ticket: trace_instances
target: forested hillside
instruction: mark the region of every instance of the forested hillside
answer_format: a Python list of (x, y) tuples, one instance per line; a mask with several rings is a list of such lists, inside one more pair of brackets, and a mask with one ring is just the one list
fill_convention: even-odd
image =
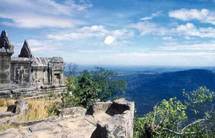
[(126, 93), (120, 96), (124, 96), (127, 98), (135, 101), (136, 103), (137, 111), (137, 115), (141, 115), (148, 112), (148, 111), (152, 110), (153, 105), (165, 98), (176, 97), (180, 99), (181, 97), (182, 99), (182, 94), (183, 90), (190, 91), (196, 89), (200, 86), (205, 86), (209, 89), (211, 90), (215, 90), (215, 75), (212, 71), (206, 70), (196, 69), (194, 70), (190, 70), (173, 72), (157, 74), (137, 74), (125, 75), (118, 77), (121, 79), (125, 80), (127, 83), (127, 88)]

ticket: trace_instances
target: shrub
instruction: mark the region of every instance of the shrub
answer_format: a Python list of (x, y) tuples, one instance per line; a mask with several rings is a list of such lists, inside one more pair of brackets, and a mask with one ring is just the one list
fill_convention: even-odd
[(110, 71), (102, 69), (103, 68), (97, 68), (96, 70), (91, 72), (87, 71), (82, 72), (79, 76), (75, 77), (71, 77), (67, 79), (67, 93), (63, 94), (62, 102), (63, 102), (64, 107), (72, 106), (76, 106), (79, 105), (84, 107), (88, 107), (95, 103), (97, 101), (104, 101), (111, 98), (118, 92), (122, 92), (125, 90), (126, 86), (124, 81), (120, 80), (114, 80), (114, 73)]
[[(175, 98), (171, 98), (168, 100), (162, 100), (158, 105), (154, 106), (153, 111), (149, 113), (142, 117), (136, 118), (134, 128), (134, 137), (137, 138), (148, 137), (146, 138), (155, 137), (213, 137), (215, 133), (215, 108), (214, 110), (215, 97), (214, 92), (210, 91), (205, 87), (201, 87), (191, 92), (184, 93), (185, 97), (185, 101), (180, 101)], [(194, 112), (194, 114), (190, 113)]]
[(59, 108), (60, 110), (60, 104), (58, 102), (54, 102), (56, 103), (50, 105), (49, 107), (48, 105), (48, 116), (59, 115), (60, 113)]

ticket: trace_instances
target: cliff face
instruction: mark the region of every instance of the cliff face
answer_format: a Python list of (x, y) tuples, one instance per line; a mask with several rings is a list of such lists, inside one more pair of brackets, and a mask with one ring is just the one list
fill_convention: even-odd
[(50, 118), (44, 121), (38, 122), (34, 122), (24, 123), (25, 125), (18, 128), (13, 128), (9, 129), (4, 132), (0, 133), (0, 137), (7, 138), (11, 138), (18, 137), (22, 138), (26, 137), (49, 138), (61, 138), (65, 137), (72, 138), (127, 138), (133, 138), (133, 130), (134, 108), (134, 102), (130, 102), (124, 99), (119, 99), (112, 102), (98, 102), (88, 110), (81, 107), (76, 107), (64, 109), (61, 112), (60, 117)]

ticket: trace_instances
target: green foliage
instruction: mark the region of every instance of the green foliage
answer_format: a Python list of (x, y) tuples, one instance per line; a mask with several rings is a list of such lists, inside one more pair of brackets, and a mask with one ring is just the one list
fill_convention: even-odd
[(207, 112), (211, 112), (210, 111), (212, 107), (213, 109), (214, 103), (213, 103), (215, 99), (215, 93), (212, 91), (211, 91), (205, 87), (199, 87), (198, 89), (191, 92), (183, 92), (183, 93), (185, 97), (185, 102), (189, 107), (190, 111), (192, 111), (197, 117), (207, 114)]
[[(209, 106), (214, 107), (214, 92), (210, 91), (205, 87), (201, 87), (192, 92), (184, 93), (186, 101), (180, 101), (175, 98), (171, 98), (168, 100), (162, 100), (158, 105), (154, 106), (153, 111), (149, 113), (142, 117), (136, 118), (134, 128), (134, 138), (151, 137), (203, 137), (201, 138), (214, 136), (215, 132), (215, 113), (214, 108), (208, 108)], [(194, 111), (199, 114), (193, 114), (197, 116), (195, 117), (190, 116), (190, 111)], [(202, 115), (201, 117), (200, 112)]]
[(155, 117), (155, 123), (160, 123), (163, 127), (167, 127), (171, 126), (172, 127), (176, 127), (177, 124), (176, 120), (178, 121), (182, 121), (186, 119), (187, 117), (185, 111), (187, 107), (183, 103), (179, 101), (175, 98), (171, 98), (167, 101), (168, 100), (162, 100), (160, 104), (156, 107), (155, 105), (155, 109), (154, 109), (156, 113), (154, 119)]
[(48, 115), (50, 116), (55, 115), (59, 115), (60, 111), (59, 112), (60, 106), (60, 104), (56, 102), (56, 103), (49, 106), (48, 109)]
[(193, 91), (194, 92), (188, 93), (190, 92), (183, 92), (186, 98), (187, 98), (187, 102), (190, 104), (195, 105), (202, 104), (208, 102), (212, 102), (214, 100), (215, 96), (214, 92), (211, 91), (205, 87), (199, 87), (198, 89)]
[(68, 93), (69, 92), (71, 92), (75, 90), (77, 86), (77, 78), (75, 77), (69, 77), (68, 79), (67, 77), (66, 84)]
[(98, 96), (101, 101), (104, 101), (110, 98), (111, 97), (113, 97), (116, 92), (123, 92), (125, 90), (126, 86), (126, 85), (125, 81), (121, 80), (114, 80), (114, 76), (118, 75), (112, 71), (106, 70), (103, 68), (96, 68), (96, 70), (90, 73), (92, 73), (93, 82), (94, 80), (98, 85), (99, 89), (101, 89), (101, 91)]
[(62, 104), (62, 106), (65, 108), (69, 107), (78, 106), (80, 102), (80, 98), (79, 97), (75, 97), (73, 93), (74, 92), (75, 92), (78, 86), (77, 79), (76, 77), (68, 77), (66, 83), (67, 89), (66, 93), (63, 93), (62, 96), (62, 100), (61, 98)]
[(76, 90), (75, 90), (73, 94), (74, 94), (74, 96), (79, 98), (80, 99), (80, 103), (79, 104), (85, 107), (87, 107), (91, 105), (97, 100), (99, 99), (99, 95), (102, 91), (99, 86), (97, 82), (93, 80), (93, 75), (90, 73), (86, 71), (84, 72), (83, 72), (81, 76), (78, 79), (78, 86)]
[(150, 113), (146, 114), (149, 116), (147, 117), (137, 117), (139, 118), (136, 117), (134, 121), (134, 138), (140, 138), (144, 137), (144, 136), (146, 133), (144, 129), (144, 126), (149, 123), (150, 123), (150, 120), (152, 120), (147, 118), (150, 116), (149, 114), (153, 115)]
[(182, 103), (175, 98), (171, 98), (168, 100), (162, 100), (160, 104), (154, 107), (153, 111), (145, 115), (144, 117), (136, 119), (135, 124), (135, 137), (140, 137), (149, 131), (147, 128), (151, 130), (150, 131), (156, 135), (164, 135), (167, 132), (163, 129), (169, 128), (173, 129), (177, 129), (177, 127), (178, 123), (183, 121), (188, 118), (185, 112), (187, 107)]
[(82, 105), (80, 106), (88, 107), (97, 101), (104, 101), (111, 97), (117, 92), (121, 92), (125, 90), (126, 86), (124, 81), (120, 80), (115, 80), (113, 76), (117, 75), (110, 71), (106, 70), (102, 68), (97, 68), (96, 70), (92, 72), (86, 71), (82, 72), (79, 76), (75, 77), (72, 77), (68, 78), (67, 83), (67, 93), (63, 94), (62, 99), (64, 107)]

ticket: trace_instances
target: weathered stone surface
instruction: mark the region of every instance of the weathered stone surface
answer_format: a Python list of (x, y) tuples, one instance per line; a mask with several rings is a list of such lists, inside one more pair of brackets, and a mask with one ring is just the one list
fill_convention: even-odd
[(76, 117), (84, 117), (86, 113), (86, 109), (82, 107), (73, 107), (71, 108), (66, 108), (61, 110), (60, 113), (63, 117), (67, 116)]
[(25, 87), (23, 88), (17, 87), (5, 90), (1, 90), (0, 88), (0, 97), (3, 98), (13, 97), (16, 98), (21, 96), (26, 97), (40, 97), (47, 96), (51, 93), (56, 94), (56, 95), (65, 92), (66, 88), (65, 86), (57, 86), (59, 87), (51, 86), (48, 86), (44, 87), (33, 87), (25, 88)]
[(94, 105), (91, 110), (94, 112), (90, 112), (94, 117), (96, 120), (97, 124), (97, 128), (94, 133), (93, 132), (92, 138), (99, 138), (97, 137), (102, 136), (105, 138), (132, 138), (133, 136), (133, 129), (134, 109), (134, 103), (132, 102), (130, 102), (124, 99), (119, 99), (112, 102), (101, 102)]
[(18, 57), (20, 58), (12, 58), (11, 65), (11, 74), (10, 79), (11, 77), (11, 82), (12, 82), (17, 85), (21, 86), (28, 87), (31, 85), (32, 81), (31, 76), (31, 72), (32, 68), (31, 67), (32, 60), (31, 58), (27, 58), (21, 57), (23, 58)]
[[(10, 112), (0, 112), (0, 119), (6, 117), (10, 117), (14, 115), (14, 113)], [(1, 124), (1, 120), (0, 122)]]
[(28, 109), (28, 104), (24, 99), (20, 99), (15, 102), (16, 108), (16, 112), (17, 114), (21, 114), (25, 113)]
[[(93, 111), (92, 115), (83, 115), (87, 110), (81, 107), (67, 108), (62, 111), (63, 117), (62, 116), (58, 118), (49, 119), (45, 121), (34, 124), (28, 125), (27, 126), (19, 127), (19, 129), (10, 129), (4, 132), (0, 133), (0, 137), (5, 138), (12, 138), (16, 137), (23, 138), (133, 138), (133, 127), (134, 107), (134, 103), (128, 101), (124, 99), (120, 99), (113, 102), (102, 102), (96, 103), (93, 107)], [(129, 107), (122, 111), (118, 112), (116, 110), (119, 106), (124, 107), (125, 105)], [(113, 111), (116, 114), (110, 113), (112, 114), (106, 114), (107, 110)], [(110, 106), (114, 104), (114, 110), (112, 110), (113, 107)], [(115, 104), (119, 104), (116, 107)]]
[(10, 82), (10, 67), (11, 57), (14, 51), (13, 52), (13, 47), (10, 43), (8, 39), (7, 34), (5, 31), (2, 31), (0, 38), (0, 85), (3, 84), (9, 84)]
[(28, 106), (27, 102), (23, 99), (20, 99), (16, 101), (14, 105), (9, 105), (7, 109), (8, 112), (10, 112), (18, 114), (22, 114), (26, 112), (28, 108)]
[(10, 129), (9, 129), (2, 133), (0, 133), (0, 137), (5, 138), (25, 138), (24, 135), (21, 134), (18, 129), (12, 128)]
[(0, 133), (0, 137), (3, 138), (16, 138), (14, 137), (23, 138), (89, 138), (92, 133), (95, 129), (96, 128), (95, 125), (89, 122), (83, 117), (79, 117), (75, 118), (72, 117), (68, 118), (63, 118), (55, 120), (50, 121), (46, 121), (29, 126), (23, 127), (18, 128), (20, 129), (10, 129), (4, 132)]
[(111, 106), (112, 102), (110, 101), (106, 102), (98, 102), (96, 103), (92, 106), (90, 106), (86, 113), (88, 115), (93, 115), (93, 114), (102, 112), (107, 111), (110, 106)]

